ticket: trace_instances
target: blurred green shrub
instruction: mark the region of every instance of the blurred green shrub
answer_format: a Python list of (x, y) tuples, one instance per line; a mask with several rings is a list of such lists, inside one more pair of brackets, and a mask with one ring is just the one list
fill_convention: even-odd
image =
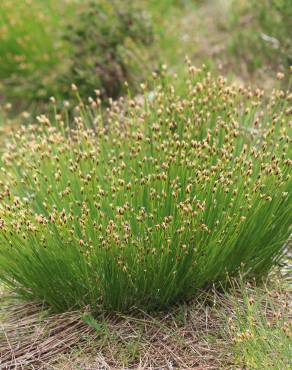
[(14, 0), (1, 0), (0, 13), (0, 78), (1, 82), (0, 91), (0, 95), (7, 100), (17, 102), (24, 99), (28, 102), (35, 100), (43, 99), (50, 93), (54, 92), (56, 88), (54, 82), (62, 64), (61, 61), (68, 59), (68, 48), (62, 40), (61, 35), (64, 24), (64, 13), (71, 17), (72, 13), (72, 8), (68, 2), (53, 0), (40, 1), (38, 0), (26, 0), (22, 1)]
[(0, 78), (2, 82), (0, 86), (0, 97), (6, 101), (10, 101), (23, 108), (30, 104), (45, 101), (52, 95), (61, 99), (68, 96), (68, 86), (74, 83), (79, 85), (79, 91), (86, 96), (93, 93), (93, 89), (100, 89), (104, 96), (115, 98), (121, 94), (125, 80), (133, 86), (145, 75), (141, 72), (147, 70), (147, 63), (150, 59), (144, 47), (151, 45), (153, 38), (151, 20), (144, 8), (132, 0), (127, 0), (122, 2), (105, 0), (87, 0), (81, 3), (71, 0), (64, 1), (48, 0), (43, 2), (39, 0), (26, 0), (22, 2), (3, 0), (0, 10)]
[(99, 88), (103, 96), (116, 98), (122, 93), (125, 81), (133, 85), (143, 77), (143, 70), (147, 69), (148, 56), (143, 47), (152, 44), (153, 38), (151, 20), (146, 12), (132, 0), (123, 1), (93, 0), (81, 7), (73, 23), (69, 25), (66, 34), (66, 38), (69, 42), (73, 50), (72, 63), (69, 72), (65, 77), (68, 82), (73, 82), (79, 87), (79, 91), (85, 96), (91, 95), (95, 89)]
[(292, 8), (292, 1), (280, 0), (263, 0), (259, 1), (255, 0), (240, 0), (233, 0), (231, 7), (231, 27), (233, 31), (231, 49), (238, 57), (246, 60), (249, 69), (252, 70), (262, 66), (266, 62), (276, 68), (279, 68), (279, 65), (288, 66), (292, 64), (292, 45), (291, 30)]

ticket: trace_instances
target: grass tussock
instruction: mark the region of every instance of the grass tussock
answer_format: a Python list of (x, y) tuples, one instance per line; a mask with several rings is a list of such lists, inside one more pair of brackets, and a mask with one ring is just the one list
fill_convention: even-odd
[(26, 299), (46, 301), (56, 312), (87, 307), (96, 313), (101, 307), (109, 310), (126, 311), (134, 307), (148, 310), (165, 308), (174, 303), (193, 297), (197, 291), (236, 275), (240, 268), (245, 277), (260, 277), (267, 273), (281, 256), (290, 233), (291, 193), (290, 125), (289, 121), (291, 96), (276, 90), (268, 100), (263, 101), (263, 92), (228, 86), (223, 78), (214, 79), (207, 73), (189, 65), (190, 75), (185, 84), (185, 95), (178, 94), (167, 77), (154, 81), (153, 91), (149, 93), (144, 85), (145, 99), (140, 103), (133, 101), (115, 103), (104, 113), (100, 113), (100, 98), (91, 99), (87, 110), (81, 101), (75, 110), (75, 128), (67, 127), (61, 114), (56, 114), (52, 121), (44, 116), (38, 117), (38, 124), (23, 128), (11, 138), (3, 158), (0, 218), (0, 280)]
[(228, 318), (228, 322), (224, 325), (224, 330), (227, 335), (226, 339), (232, 343), (232, 352), (235, 365), (250, 369), (284, 369), (289, 368), (292, 360), (292, 348), (291, 343), (292, 331), (291, 286), (284, 283), (282, 279), (281, 282), (277, 281), (267, 287), (261, 288), (255, 288), (251, 285), (237, 287), (241, 294), (228, 295), (229, 305), (231, 302), (232, 313)]
[[(291, 363), (291, 222), (291, 170), (292, 96), (291, 92), (292, 48), (290, 33), (291, 1), (274, 0), (248, 1), (140, 0), (1, 0), (0, 17), (0, 368), (57, 369), (173, 369), (287, 369)], [(224, 77), (210, 75), (209, 69), (233, 74), (237, 81), (259, 80), (269, 91), (227, 83)], [(204, 67), (196, 69), (186, 57), (187, 69), (181, 62), (186, 53)]]

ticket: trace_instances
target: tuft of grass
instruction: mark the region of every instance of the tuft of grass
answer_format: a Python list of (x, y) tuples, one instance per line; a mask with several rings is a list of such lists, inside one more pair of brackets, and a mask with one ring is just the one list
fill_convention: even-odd
[(243, 285), (240, 288), (240, 298), (238, 294), (230, 295), (227, 299), (232, 308), (232, 314), (224, 327), (227, 338), (232, 344), (230, 348), (234, 359), (234, 363), (238, 366), (250, 369), (289, 369), (292, 359), (292, 350), (291, 339), (292, 335), (291, 314), (291, 291), (282, 281), (280, 286), (272, 286), (261, 288)]
[(67, 113), (56, 112), (53, 118), (39, 116), (37, 125), (24, 127), (12, 136), (7, 150), (3, 157), (0, 215), (0, 280), (26, 299), (42, 300), (57, 312), (88, 307), (95, 315), (101, 308), (111, 311), (128, 311), (135, 307), (147, 311), (167, 308), (172, 304), (193, 297), (198, 291), (237, 275), (240, 269), (246, 278), (262, 278), (281, 257), (291, 230), (291, 128), (289, 122), (291, 96), (281, 91), (274, 91), (270, 97), (263, 98), (265, 92), (227, 85), (224, 77), (214, 78), (206, 71), (189, 65), (189, 76), (179, 94), (172, 84), (172, 78), (164, 71), (160, 80), (155, 76), (151, 87), (142, 86), (144, 99), (120, 99), (104, 112), (100, 110), (100, 97), (90, 98), (88, 108), (81, 100), (75, 110), (75, 116), (70, 128), (66, 123)]

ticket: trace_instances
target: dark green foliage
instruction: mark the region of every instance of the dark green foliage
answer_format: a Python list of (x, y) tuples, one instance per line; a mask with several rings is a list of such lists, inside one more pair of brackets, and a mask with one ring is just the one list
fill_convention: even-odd
[(66, 37), (70, 44), (73, 51), (71, 68), (66, 76), (67, 82), (74, 82), (83, 96), (88, 96), (93, 94), (94, 89), (100, 89), (103, 96), (115, 98), (122, 94), (125, 81), (133, 85), (140, 81), (144, 71), (151, 67), (147, 63), (148, 56), (142, 46), (149, 46), (153, 41), (151, 20), (147, 13), (132, 0), (118, 1), (94, 0), (84, 6), (82, 6), (77, 17), (75, 17), (75, 23), (70, 25), (66, 33)]
[(144, 3), (138, 6), (135, 0), (118, 1), (102, 0), (86, 0), (82, 2), (50, 0), (46, 0), (45, 4), (39, 0), (25, 1), (19, 5), (17, 0), (2, 0), (0, 11), (0, 98), (13, 103), (15, 107), (22, 109), (35, 104), (46, 102), (52, 95), (61, 99), (70, 97), (70, 87), (71, 83), (79, 84), (79, 91), (86, 97), (93, 94), (93, 89), (100, 89), (104, 97), (116, 98), (123, 92), (124, 82), (128, 81), (131, 87), (136, 87), (138, 82), (144, 77), (147, 71), (152, 71), (154, 64), (150, 64), (150, 56), (151, 52), (147, 50), (154, 40), (151, 19), (145, 9)]
[[(205, 72), (189, 66), (190, 76), (179, 91), (165, 77), (161, 83), (155, 79), (151, 90), (145, 89), (144, 99), (139, 103), (133, 100), (114, 102), (106, 112), (100, 110), (100, 99), (92, 100), (87, 111), (81, 101), (75, 110), (74, 129), (65, 128), (62, 115), (55, 115), (51, 121), (45, 116), (38, 117), (39, 125), (23, 128), (13, 136), (3, 158), (0, 187), (0, 280), (26, 299), (43, 300), (57, 311), (89, 307), (94, 313), (102, 307), (111, 310), (126, 311), (136, 307), (146, 310), (167, 308), (172, 304), (191, 298), (200, 290), (225, 281), (230, 276), (238, 276), (239, 269), (247, 277), (261, 278), (281, 257), (291, 230), (291, 132), (289, 121), (291, 95), (275, 91), (269, 99), (262, 99), (263, 92), (229, 86), (223, 78), (215, 79)], [(93, 122), (90, 129), (87, 121)]]

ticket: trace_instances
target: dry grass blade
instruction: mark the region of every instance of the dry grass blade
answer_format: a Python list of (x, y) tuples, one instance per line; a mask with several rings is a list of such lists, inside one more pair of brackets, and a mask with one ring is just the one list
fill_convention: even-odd
[[(2, 298), (0, 346), (1, 369), (14, 369), (18, 368), (33, 369), (57, 369), (72, 370), (78, 367), (88, 370), (101, 369), (173, 369), (177, 368), (190, 369), (218, 369), (221, 363), (228, 358), (227, 352), (217, 334), (221, 329), (221, 321), (213, 305), (207, 306), (209, 302), (196, 302), (173, 309), (170, 313), (159, 313), (154, 316), (141, 312), (131, 316), (117, 314), (96, 322), (101, 329), (89, 327), (80, 317), (80, 313), (76, 312), (54, 315), (49, 315), (48, 311), (41, 305), (26, 303), (18, 303), (14, 300)], [(210, 342), (208, 337), (218, 338)]]
[[(176, 308), (169, 313), (156, 313), (152, 316), (143, 312), (130, 316), (120, 314), (113, 316), (106, 321), (108, 335), (107, 339), (101, 338), (94, 342), (92, 347), (88, 346), (85, 352), (60, 361), (58, 369), (74, 370), (78, 364), (80, 368), (88, 370), (101, 369), (137, 369), (141, 370), (194, 369), (214, 370), (229, 362), (229, 356), (226, 344), (220, 337), (222, 318), (218, 313), (217, 308), (211, 304), (214, 298), (210, 296), (204, 303), (197, 301)], [(100, 353), (96, 354), (96, 347)], [(131, 347), (135, 344), (135, 350)]]
[(66, 352), (81, 341), (84, 337), (93, 331), (90, 327), (81, 320), (80, 315), (76, 312), (70, 312), (62, 314), (53, 315), (49, 315), (47, 310), (41, 305), (29, 303), (16, 303), (12, 301), (6, 302), (5, 298), (1, 297), (2, 302), (0, 315), (2, 323), (0, 329), (0, 368), (6, 369), (21, 368), (34, 368), (36, 365), (39, 370), (41, 367), (47, 368), (45, 364), (58, 355)]
[[(279, 291), (275, 288), (257, 290), (251, 285), (247, 285), (243, 294), (240, 286), (235, 285), (231, 295), (220, 293), (214, 289), (209, 293), (203, 292), (195, 301), (174, 308), (169, 312), (151, 314), (140, 311), (128, 315), (116, 314), (95, 319), (89, 315), (84, 316), (82, 321), (80, 312), (69, 312), (64, 314), (50, 315), (44, 306), (29, 303), (21, 304), (14, 300), (2, 300), (0, 315), (2, 322), (0, 341), (0, 368), (7, 369), (23, 368), (27, 369), (74, 370), (78, 368), (85, 370), (94, 370), (98, 369), (109, 370), (118, 369), (161, 370), (180, 369), (213, 370), (221, 368), (230, 369), (235, 367), (232, 351), (232, 339), (225, 334), (227, 322), (238, 320), (238, 307), (244, 309), (247, 297), (259, 295), (259, 312), (273, 322), (275, 312), (279, 312), (289, 299), (287, 290)], [(273, 305), (268, 304), (272, 298)]]

